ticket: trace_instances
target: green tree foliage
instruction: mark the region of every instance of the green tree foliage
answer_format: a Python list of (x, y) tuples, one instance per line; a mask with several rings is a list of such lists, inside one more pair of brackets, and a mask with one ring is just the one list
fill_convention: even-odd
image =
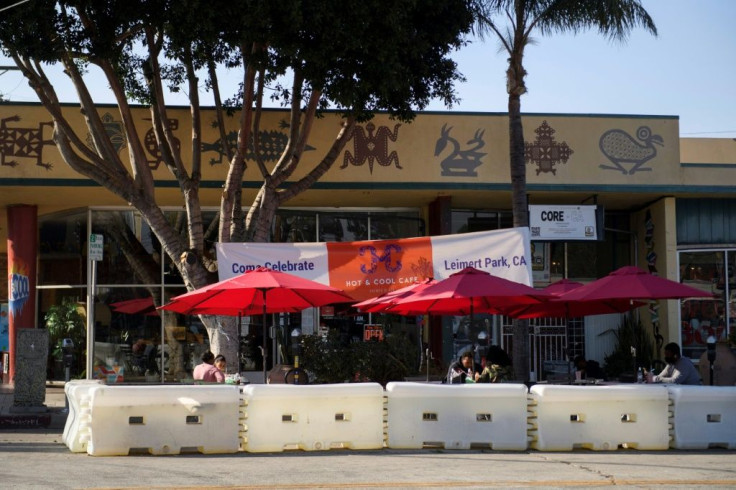
[[(534, 41), (532, 35), (536, 33), (546, 36), (556, 34), (575, 33), (594, 28), (610, 39), (623, 41), (634, 27), (641, 26), (653, 34), (657, 32), (653, 21), (638, 0), (475, 0), (474, 5), (479, 33), (497, 39), (503, 51), (508, 54), (508, 65), (506, 73), (509, 121), (510, 171), (512, 194), (513, 226), (526, 228), (529, 224), (526, 182), (526, 167), (521, 108), (521, 96), (527, 92), (525, 81), (526, 72), (523, 62), (525, 48)], [(528, 321), (515, 320), (513, 348), (514, 371), (524, 379), (528, 379)]]
[[(448, 54), (462, 46), (474, 20), (469, 0), (412, 0), (344, 2), (333, 0), (194, 0), (174, 2), (163, 0), (31, 0), (4, 11), (0, 21), (0, 49), (15, 62), (54, 121), (54, 140), (68, 166), (138, 209), (191, 291), (213, 281), (214, 255), (205, 246), (204, 233), (209, 223), (203, 222), (200, 198), (202, 105), (215, 106), (217, 125), (229, 163), (222, 171), (222, 192), (216, 241), (268, 241), (272, 221), (279, 206), (308, 189), (330, 169), (352, 133), (355, 122), (368, 120), (379, 109), (407, 122), (433, 98), (449, 104), (456, 100), (453, 84), (462, 78)], [(150, 108), (157, 149), (166, 168), (179, 184), (186, 225), (180, 229), (167, 221), (156, 200), (154, 181), (141, 131), (130, 112), (130, 102), (140, 102)], [(263, 161), (245, 162), (251, 138), (258, 155), (258, 134), (264, 97), (278, 99), (290, 112), (288, 142), (276, 165), (268, 169)], [(121, 158), (105, 130), (86, 79), (92, 69), (103, 74), (116, 101), (127, 139), (126, 161)], [(77, 133), (63, 113), (54, 85), (44, 71), (45, 64), (61, 64), (76, 89), (87, 128)], [(328, 105), (343, 115), (343, 124), (316, 163), (302, 158), (315, 119)], [(171, 126), (166, 99), (168, 91), (181, 91), (188, 96), (191, 118), (191, 142), (186, 142)], [(237, 337), (235, 321), (221, 322), (223, 328), (204, 318), (213, 349), (235, 359), (238, 345), (225, 339)], [(241, 72), (243, 82), (237, 94), (221, 95), (217, 75), (217, 67)], [(263, 182), (247, 212), (243, 214), (243, 181)], [(229, 113), (238, 121), (238, 143), (229, 145), (224, 121)], [(183, 159), (181, 148), (191, 147), (191, 161)], [(212, 98), (203, 104), (199, 93), (211, 93)], [(290, 181), (298, 167), (303, 178)], [(86, 145), (87, 133), (91, 135), (94, 146)]]

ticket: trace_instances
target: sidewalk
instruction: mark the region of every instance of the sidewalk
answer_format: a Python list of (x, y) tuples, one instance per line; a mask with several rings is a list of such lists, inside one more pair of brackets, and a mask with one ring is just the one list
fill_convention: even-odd
[(47, 381), (45, 403), (40, 407), (14, 407), (14, 389), (9, 385), (0, 385), (0, 430), (31, 429), (45, 429), (62, 432), (66, 421), (67, 414), (66, 407), (66, 400), (63, 381)]

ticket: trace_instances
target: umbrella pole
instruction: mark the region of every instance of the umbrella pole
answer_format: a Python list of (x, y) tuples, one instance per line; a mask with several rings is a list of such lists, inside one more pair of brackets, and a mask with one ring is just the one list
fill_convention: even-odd
[(241, 344), (242, 320), (242, 313), (238, 312), (237, 338), (238, 346), (238, 361), (237, 366), (238, 372), (237, 370), (238, 375), (243, 371), (242, 367)]
[(263, 367), (263, 374), (264, 384), (268, 383), (267, 382), (266, 371), (267, 373), (267, 318), (266, 295), (266, 291), (264, 288), (263, 293), (263, 343), (262, 347)]

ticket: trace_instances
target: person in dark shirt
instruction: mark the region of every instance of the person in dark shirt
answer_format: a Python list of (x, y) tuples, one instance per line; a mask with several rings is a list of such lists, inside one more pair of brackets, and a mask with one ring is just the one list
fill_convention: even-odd
[(486, 358), (486, 364), (477, 382), (482, 383), (499, 383), (512, 381), (514, 377), (513, 374), (512, 362), (507, 353), (500, 347), (492, 344), (489, 348)]
[(606, 379), (605, 373), (598, 362), (593, 360), (587, 360), (582, 356), (578, 355), (574, 360), (576, 370), (581, 371), (581, 379)]
[(481, 367), (474, 360), (474, 355), (471, 349), (463, 353), (458, 360), (451, 365), (448, 371), (447, 381), (452, 384), (473, 383), (477, 381), (480, 376)]

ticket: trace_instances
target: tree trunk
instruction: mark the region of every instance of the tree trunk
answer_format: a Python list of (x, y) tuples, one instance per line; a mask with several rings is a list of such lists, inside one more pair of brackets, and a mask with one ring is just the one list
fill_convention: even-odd
[(205, 324), (210, 340), (210, 350), (216, 355), (222, 355), (225, 357), (227, 364), (226, 372), (229, 374), (238, 372), (239, 368), (239, 341), (238, 318), (229, 316), (202, 316), (203, 323)]
[[(515, 91), (511, 91), (508, 102), (509, 118), (510, 158), (510, 168), (512, 192), (513, 227), (524, 227), (529, 225), (526, 188), (526, 172), (524, 152), (524, 139), (520, 105), (520, 94)], [(514, 319), (513, 324), (513, 368), (517, 380), (525, 381), (529, 379), (529, 349), (528, 320), (522, 320)]]

